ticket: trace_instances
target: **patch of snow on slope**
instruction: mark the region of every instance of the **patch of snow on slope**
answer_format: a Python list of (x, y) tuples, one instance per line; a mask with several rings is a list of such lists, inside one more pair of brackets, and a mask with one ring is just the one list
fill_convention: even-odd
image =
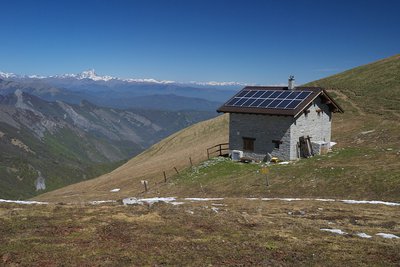
[(393, 234), (382, 233), (378, 233), (375, 235), (380, 236), (387, 239), (399, 239), (400, 237), (397, 236)]
[(144, 198), (140, 199), (132, 197), (130, 198), (126, 198), (122, 200), (122, 201), (124, 205), (139, 204), (143, 204), (147, 203), (147, 204), (151, 205), (155, 203), (160, 202), (170, 203), (175, 202), (176, 198), (174, 197), (167, 197), (161, 198), (163, 197), (148, 198)]
[(374, 201), (360, 200), (340, 200), (343, 202), (349, 204), (380, 204), (390, 206), (400, 206), (400, 203), (392, 202), (377, 201), (373, 200)]
[(339, 229), (330, 229), (322, 228), (319, 230), (324, 231), (325, 231), (338, 234), (342, 235), (346, 235), (347, 233)]
[(315, 201), (329, 202), (335, 202), (335, 199), (322, 199), (318, 198), (314, 200), (317, 200)]
[(110, 192), (119, 192), (120, 190), (120, 188), (117, 188), (110, 190)]
[(194, 201), (211, 201), (222, 200), (225, 198), (185, 198), (185, 200)]
[(118, 201), (112, 200), (99, 200), (97, 201), (90, 201), (89, 204), (94, 204), (92, 205), (107, 203), (115, 203)]
[(372, 236), (365, 233), (357, 233), (356, 235), (362, 238), (369, 238), (367, 239), (372, 238)]
[(186, 203), (184, 202), (179, 202), (176, 201), (172, 202), (168, 202), (169, 204), (176, 205), (181, 205)]
[(23, 204), (48, 204), (48, 202), (44, 202), (32, 201), (26, 201), (14, 200), (10, 200), (0, 199), (0, 203), (6, 203)]
[(275, 200), (290, 201), (288, 202), (292, 201), (296, 201), (311, 200), (307, 198), (261, 198), (261, 200), (269, 201), (270, 200)]

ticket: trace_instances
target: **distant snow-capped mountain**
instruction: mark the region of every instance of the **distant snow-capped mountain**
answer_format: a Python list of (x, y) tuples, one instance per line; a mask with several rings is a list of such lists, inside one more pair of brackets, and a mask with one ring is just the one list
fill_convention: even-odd
[(13, 73), (9, 73), (0, 71), (0, 78), (6, 79), (9, 78), (15, 78), (19, 76)]
[(223, 86), (244, 86), (248, 84), (237, 82), (216, 82), (218, 81), (202, 82), (193, 81), (187, 82), (179, 82), (168, 80), (159, 80), (151, 78), (129, 78), (125, 79), (117, 77), (106, 75), (98, 75), (94, 69), (90, 69), (77, 74), (66, 74), (46, 76), (36, 75), (20, 75), (12, 73), (4, 72), (0, 71), (0, 78), (7, 79), (25, 79), (29, 78), (34, 79), (70, 79), (85, 80), (100, 81), (107, 82), (112, 80), (125, 82), (130, 83), (137, 83), (170, 84), (183, 85), (202, 86), (211, 86), (216, 87)]
[(49, 78), (74, 78), (79, 80), (88, 79), (95, 81), (109, 81), (114, 79), (118, 80), (118, 78), (106, 75), (104, 76), (97, 75), (97, 74), (94, 69), (90, 69), (82, 72), (78, 74), (66, 74), (51, 76), (46, 77)]

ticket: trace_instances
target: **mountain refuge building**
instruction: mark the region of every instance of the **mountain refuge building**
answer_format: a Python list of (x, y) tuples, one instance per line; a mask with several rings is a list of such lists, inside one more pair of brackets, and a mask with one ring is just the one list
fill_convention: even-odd
[(247, 86), (240, 91), (220, 107), (217, 111), (230, 114), (229, 119), (229, 147), (230, 153), (239, 153), (240, 156), (257, 160), (266, 160), (276, 157), (280, 160), (293, 160), (327, 152), (331, 144), (331, 134), (332, 114), (345, 112), (324, 89), (319, 87), (294, 87), (294, 77), (290, 75), (288, 87), (266, 86)]

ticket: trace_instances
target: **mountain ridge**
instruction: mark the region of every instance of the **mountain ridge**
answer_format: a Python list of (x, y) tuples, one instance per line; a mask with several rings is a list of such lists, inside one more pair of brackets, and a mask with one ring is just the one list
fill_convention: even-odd
[(21, 79), (31, 78), (29, 79), (47, 79), (52, 78), (71, 79), (76, 79), (80, 80), (87, 79), (95, 81), (102, 81), (107, 82), (113, 80), (126, 82), (131, 83), (143, 83), (166, 84), (191, 85), (194, 86), (216, 86), (214, 87), (222, 86), (220, 87), (229, 86), (243, 86), (247, 85), (246, 83), (236, 82), (231, 81), (217, 82), (218, 81), (200, 82), (193, 81), (187, 82), (180, 82), (168, 80), (159, 80), (152, 78), (121, 78), (108, 75), (98, 75), (94, 69), (88, 69), (90, 70), (85, 70), (80, 73), (76, 74), (65, 74), (44, 76), (40, 75), (20, 75), (12, 73), (0, 71), (0, 78), (4, 78), (8, 79), (12, 78)]

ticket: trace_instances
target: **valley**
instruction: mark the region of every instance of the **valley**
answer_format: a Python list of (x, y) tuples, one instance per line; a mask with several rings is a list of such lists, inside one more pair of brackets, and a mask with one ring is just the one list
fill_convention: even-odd
[[(86, 180), (112, 170), (129, 158), (140, 153), (151, 145), (176, 131), (199, 121), (215, 116), (215, 112), (203, 111), (178, 111), (135, 109), (125, 110), (101, 107), (86, 101), (81, 101), (78, 105), (66, 103), (58, 100), (54, 102), (46, 101), (17, 89), (14, 93), (0, 96), (0, 125), (1, 133), (0, 148), (2, 152), (0, 156), (0, 198), (27, 198), (42, 192), (52, 190), (73, 183)], [(43, 184), (40, 189), (36, 186), (39, 176)]]

